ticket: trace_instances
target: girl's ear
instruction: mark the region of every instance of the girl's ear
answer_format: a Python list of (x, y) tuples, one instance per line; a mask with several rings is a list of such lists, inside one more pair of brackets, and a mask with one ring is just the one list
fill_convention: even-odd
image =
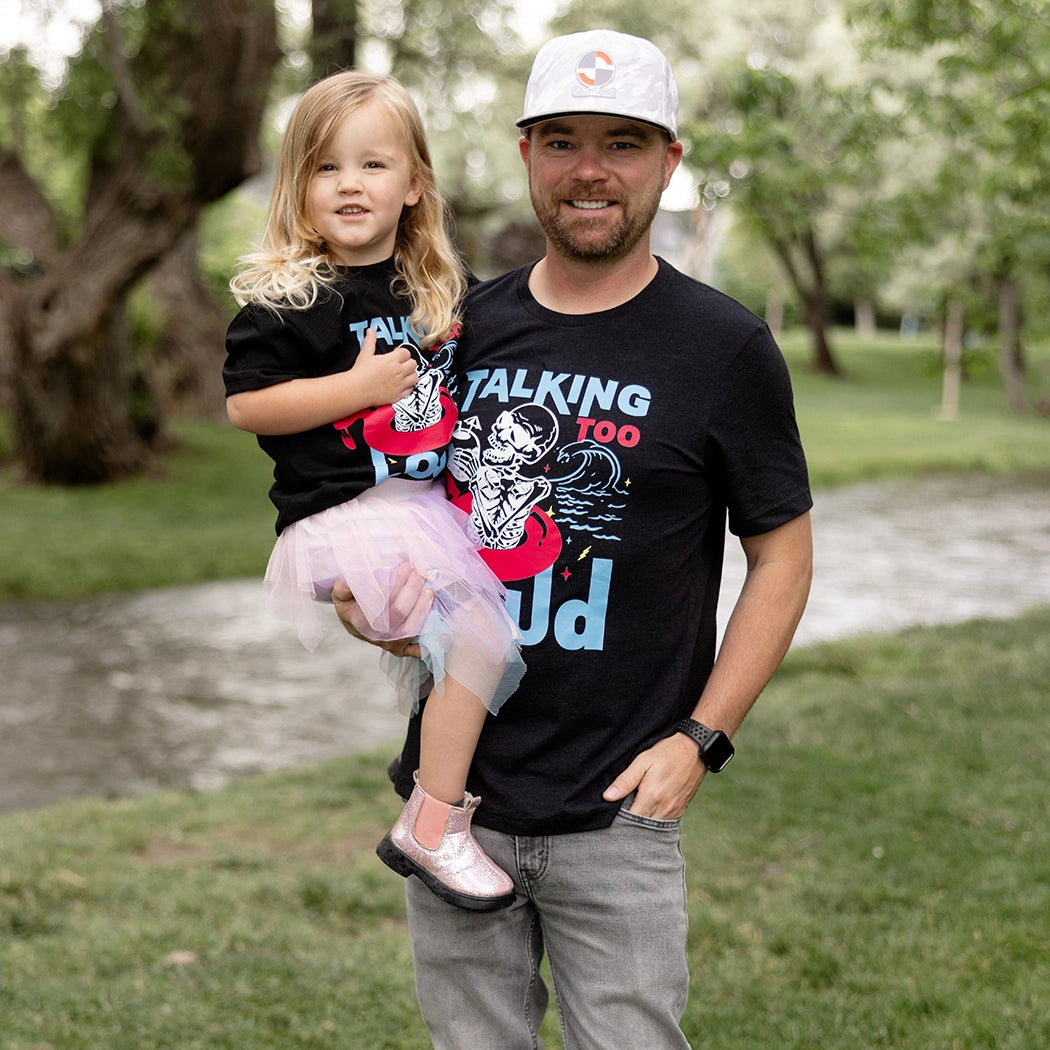
[(423, 185), (422, 180), (418, 174), (414, 174), (410, 182), (410, 186), (405, 198), (404, 202), (406, 206), (411, 206), (416, 204), (420, 200), (423, 190)]

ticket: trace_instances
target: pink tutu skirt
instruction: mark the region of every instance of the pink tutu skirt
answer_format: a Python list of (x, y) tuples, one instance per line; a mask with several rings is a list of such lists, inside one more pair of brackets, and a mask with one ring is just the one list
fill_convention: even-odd
[(352, 500), (296, 522), (280, 532), (265, 575), (271, 611), (296, 625), (302, 644), (313, 652), (325, 631), (322, 616), (334, 623), (334, 612), (317, 608), (319, 602), (330, 602), (334, 582), (345, 579), (377, 640), (394, 639), (387, 610), (398, 566), (410, 561), (436, 596), (432, 610), (418, 638), (423, 658), (397, 657), (383, 651), (382, 664), (396, 690), (400, 709), (406, 713), (417, 710), (420, 696), (432, 688), (440, 691), (446, 673), (479, 697), (493, 714), (516, 688), (525, 669), (519, 650), (521, 633), (504, 608), (505, 588), (482, 560), (468, 530), (468, 517), (446, 500), (440, 485), (392, 478)]

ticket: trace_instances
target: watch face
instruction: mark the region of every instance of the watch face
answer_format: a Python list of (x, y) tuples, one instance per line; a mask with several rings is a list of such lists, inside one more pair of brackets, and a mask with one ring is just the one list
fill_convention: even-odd
[(713, 733), (701, 750), (702, 757), (705, 764), (710, 772), (720, 772), (732, 758), (735, 752), (732, 744), (727, 736), (720, 730)]

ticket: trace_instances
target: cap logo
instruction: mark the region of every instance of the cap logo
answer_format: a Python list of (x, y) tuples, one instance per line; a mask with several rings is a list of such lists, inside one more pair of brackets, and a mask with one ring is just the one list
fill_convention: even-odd
[(615, 75), (615, 67), (612, 59), (608, 54), (600, 50), (592, 50), (587, 52), (578, 60), (576, 68), (576, 77), (579, 86), (574, 86), (572, 95), (599, 94), (605, 94), (600, 90), (611, 82)]

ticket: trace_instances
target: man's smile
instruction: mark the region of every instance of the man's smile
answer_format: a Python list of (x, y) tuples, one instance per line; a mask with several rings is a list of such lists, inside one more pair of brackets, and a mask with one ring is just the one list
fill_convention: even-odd
[(584, 199), (575, 199), (568, 202), (574, 207), (586, 210), (598, 210), (612, 205), (614, 202), (606, 200)]

